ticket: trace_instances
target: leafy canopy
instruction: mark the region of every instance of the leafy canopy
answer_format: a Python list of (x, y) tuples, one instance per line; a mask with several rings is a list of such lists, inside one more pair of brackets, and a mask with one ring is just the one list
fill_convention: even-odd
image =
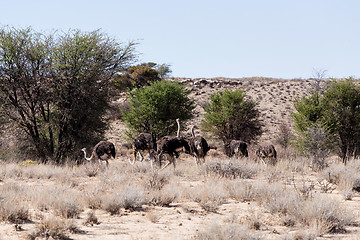
[(260, 113), (256, 107), (257, 103), (250, 99), (246, 99), (246, 96), (244, 92), (240, 90), (232, 91), (225, 90), (211, 95), (211, 104), (205, 109), (206, 111), (202, 125), (204, 130), (212, 132), (216, 136), (225, 141), (233, 139), (244, 140), (242, 141), (248, 142), (255, 141), (263, 132), (263, 124), (260, 118)]
[(297, 133), (300, 136), (306, 132), (310, 128), (321, 125), (328, 133), (328, 136), (333, 144), (332, 150), (336, 151), (343, 160), (351, 156), (355, 157), (359, 155), (360, 145), (360, 88), (355, 84), (351, 78), (338, 81), (332, 81), (329, 87), (321, 94), (314, 92), (308, 96), (294, 102), (295, 111), (292, 115)]
[(177, 130), (176, 119), (179, 118), (181, 122), (187, 121), (193, 117), (193, 111), (195, 107), (194, 101), (189, 98), (190, 91), (185, 89), (184, 85), (177, 82), (163, 80), (150, 83), (150, 85), (139, 88), (136, 88), (129, 92), (129, 98), (128, 102), (129, 106), (129, 110), (123, 112), (123, 119), (130, 130), (127, 134), (132, 137), (142, 132), (152, 133), (158, 137), (174, 134)]
[(135, 43), (120, 44), (99, 31), (87, 32), (82, 32), (78, 30), (71, 30), (66, 33), (56, 33), (43, 34), (34, 31), (30, 28), (23, 29), (7, 28), (0, 28), (0, 95), (3, 106), (3, 111), (25, 134), (29, 138), (39, 157), (42, 161), (52, 160), (58, 163), (63, 162), (66, 158), (78, 155), (78, 149), (89, 143), (93, 143), (103, 137), (107, 124), (104, 118), (105, 112), (108, 106), (109, 92), (114, 74), (129, 66), (135, 59), (134, 49)]

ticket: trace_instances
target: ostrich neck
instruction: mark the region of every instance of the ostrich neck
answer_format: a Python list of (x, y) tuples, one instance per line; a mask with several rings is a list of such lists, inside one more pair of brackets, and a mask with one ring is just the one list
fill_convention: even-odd
[(92, 159), (92, 154), (88, 159), (87, 155), (86, 150), (83, 150), (85, 159), (89, 161), (93, 160)]
[(196, 127), (193, 126), (191, 130), (192, 136), (194, 138), (195, 138), (195, 134), (194, 129)]
[(180, 137), (180, 124), (178, 119), (176, 119), (176, 120), (178, 127), (177, 133), (177, 137)]

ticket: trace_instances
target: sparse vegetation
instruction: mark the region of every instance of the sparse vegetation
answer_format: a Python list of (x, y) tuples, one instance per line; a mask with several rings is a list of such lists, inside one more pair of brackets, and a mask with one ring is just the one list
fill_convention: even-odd
[[(323, 168), (314, 169), (312, 156), (300, 156), (290, 147), (276, 147), (278, 151), (278, 162), (273, 166), (264, 166), (255, 161), (255, 145), (249, 144), (249, 158), (229, 159), (222, 151), (221, 139), (212, 138), (219, 150), (211, 152), (205, 164), (195, 167), (193, 158), (180, 152), (176, 172), (169, 168), (164, 171), (152, 170), (148, 161), (139, 162), (132, 167), (128, 162), (129, 149), (125, 147), (117, 132), (108, 133), (116, 144), (119, 155), (110, 168), (102, 168), (89, 164), (73, 166), (62, 166), (47, 164), (35, 164), (22, 158), (12, 163), (1, 162), (0, 175), (0, 235), (5, 232), (17, 238), (38, 239), (52, 239), (105, 238), (111, 235), (116, 238), (145, 238), (170, 239), (174, 238), (203, 239), (315, 239), (323, 237), (328, 239), (351, 238), (359, 231), (358, 216), (352, 213), (359, 205), (360, 178), (358, 173), (360, 169), (358, 161), (350, 161), (345, 165), (334, 155), (326, 156)], [(270, 83), (250, 79), (253, 83), (239, 81), (230, 86), (239, 86), (264, 98), (258, 101), (269, 103), (258, 108), (260, 112), (267, 112), (263, 118), (266, 128), (272, 124), (269, 132), (264, 132), (260, 139), (273, 140), (278, 134), (280, 124), (279, 117), (286, 119), (291, 109), (288, 93), (280, 92), (280, 88), (289, 90), (298, 96), (307, 81), (278, 81)], [(211, 83), (213, 87), (208, 89), (206, 80), (199, 80), (201, 86), (189, 84), (185, 87), (193, 90), (190, 96), (195, 96), (196, 101), (210, 102), (202, 95), (218, 91), (218, 83)], [(279, 112), (278, 108), (270, 103), (270, 96), (278, 104), (284, 104), (284, 112)], [(255, 92), (257, 85), (262, 86), (263, 90)], [(199, 106), (198, 118), (204, 109)], [(114, 127), (118, 127), (118, 120), (113, 120)], [(208, 135), (202, 134), (206, 139), (210, 139)], [(261, 81), (274, 81), (267, 78)], [(187, 136), (184, 130), (183, 137)]]

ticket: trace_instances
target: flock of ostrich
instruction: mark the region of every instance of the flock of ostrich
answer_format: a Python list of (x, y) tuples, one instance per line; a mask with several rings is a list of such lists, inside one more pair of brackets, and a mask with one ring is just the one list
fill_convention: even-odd
[[(205, 163), (205, 157), (210, 149), (217, 149), (217, 148), (208, 144), (205, 138), (201, 136), (195, 136), (195, 129), (198, 128), (194, 125), (191, 130), (192, 137), (187, 139), (184, 137), (180, 136), (180, 124), (179, 119), (176, 119), (178, 128), (176, 136), (165, 136), (157, 140), (155, 138), (151, 133), (141, 133), (134, 139), (132, 144), (133, 152), (133, 160), (128, 159), (132, 166), (136, 161), (137, 155), (140, 155), (140, 161), (143, 161), (144, 157), (141, 151), (148, 151), (151, 168), (154, 169), (153, 161), (155, 160), (163, 170), (172, 163), (175, 169), (176, 165), (175, 158), (179, 157), (181, 151), (194, 157), (196, 165)], [(84, 153), (84, 158), (88, 161), (97, 160), (100, 162), (105, 161), (108, 168), (109, 164), (108, 159), (115, 158), (116, 152), (114, 144), (108, 141), (101, 141), (95, 145), (90, 157), (87, 157), (86, 148), (81, 149)], [(224, 143), (224, 153), (229, 157), (248, 157), (247, 144), (240, 140), (231, 140)], [(274, 145), (268, 145), (266, 146), (261, 146), (256, 150), (256, 155), (265, 166), (266, 164), (265, 160), (269, 160), (270, 164), (275, 164), (277, 155)], [(167, 161), (163, 167), (161, 167), (161, 162), (165, 156)]]

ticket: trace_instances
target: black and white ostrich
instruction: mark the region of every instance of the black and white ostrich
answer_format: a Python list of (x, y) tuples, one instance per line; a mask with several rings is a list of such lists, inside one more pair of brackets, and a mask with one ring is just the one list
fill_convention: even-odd
[(182, 137), (180, 137), (180, 124), (179, 119), (176, 119), (176, 120), (178, 127), (177, 135), (176, 137), (172, 136), (165, 136), (161, 138), (156, 142), (157, 144), (157, 159), (161, 167), (161, 158), (164, 154), (168, 155), (168, 159), (167, 157), (168, 162), (161, 168), (161, 170), (165, 168), (170, 164), (172, 163), (175, 169), (176, 165), (174, 155), (177, 159), (179, 156), (180, 151), (185, 150), (185, 153), (190, 154), (190, 147), (187, 141)]
[(95, 145), (91, 154), (89, 158), (87, 156), (86, 152), (86, 148), (80, 149), (84, 152), (84, 156), (87, 161), (91, 161), (95, 158), (96, 158), (100, 161), (98, 162), (101, 163), (101, 161), (106, 161), (106, 166), (108, 167), (109, 164), (108, 161), (111, 157), (115, 158), (116, 152), (114, 144), (110, 142), (106, 141), (101, 141)]
[(140, 133), (133, 141), (133, 150), (134, 160), (132, 161), (129, 160), (131, 165), (132, 165), (135, 163), (136, 159), (136, 155), (139, 154), (140, 156), (140, 161), (143, 161), (144, 158), (141, 152), (141, 151), (148, 150), (149, 152), (149, 156), (151, 164), (152, 169), (153, 167), (152, 156), (152, 152), (157, 150), (157, 146), (155, 138), (152, 134), (148, 133)]
[(248, 155), (247, 144), (244, 142), (240, 140), (229, 140), (224, 143), (224, 152), (228, 157), (232, 157), (234, 156), (238, 157), (241, 156), (248, 157)]
[[(195, 127), (196, 129), (198, 128), (194, 125), (191, 130), (192, 136), (188, 141), (190, 147), (190, 151), (193, 156), (194, 156), (196, 164), (198, 165), (199, 163), (205, 163), (205, 157), (210, 149), (217, 149), (216, 147), (212, 146), (209, 145), (205, 139), (201, 136), (195, 136)], [(202, 158), (202, 162), (201, 161)]]

